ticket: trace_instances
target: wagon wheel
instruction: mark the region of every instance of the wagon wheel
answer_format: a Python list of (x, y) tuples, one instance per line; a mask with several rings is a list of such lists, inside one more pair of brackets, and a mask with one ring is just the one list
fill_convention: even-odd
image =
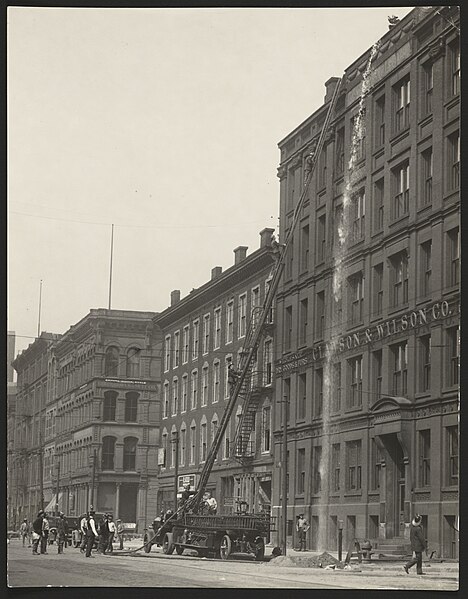
[(264, 538), (260, 537), (256, 539), (255, 544), (255, 560), (258, 561), (262, 561), (264, 557), (265, 553), (265, 547)]
[(175, 548), (177, 555), (182, 555), (184, 551), (184, 547), (181, 545), (177, 544), (175, 547)]
[(169, 532), (165, 534), (163, 541), (162, 549), (164, 554), (171, 555), (173, 552), (175, 547), (173, 541), (173, 534)]
[(151, 547), (152, 545), (150, 537), (148, 533), (145, 533), (144, 538), (144, 551), (145, 553), (149, 553), (151, 551)]
[(221, 540), (220, 546), (219, 548), (219, 552), (221, 559), (226, 560), (227, 560), (231, 552), (232, 546), (231, 538), (227, 535), (224, 535)]

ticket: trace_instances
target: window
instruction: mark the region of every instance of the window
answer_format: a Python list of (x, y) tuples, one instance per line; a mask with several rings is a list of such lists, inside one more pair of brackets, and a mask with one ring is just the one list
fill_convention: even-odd
[(174, 349), (173, 353), (174, 363), (174, 368), (178, 367), (179, 366), (180, 356), (180, 332), (178, 331), (174, 333)]
[(340, 444), (332, 444), (332, 466), (331, 464), (332, 470), (332, 491), (336, 492), (340, 490), (340, 464), (341, 460), (340, 451)]
[(334, 413), (340, 412), (341, 408), (342, 382), (341, 367), (340, 362), (333, 365), (333, 374), (332, 372), (333, 380), (333, 389), (332, 408)]
[(393, 295), (392, 302), (394, 308), (405, 304), (408, 302), (408, 259), (406, 250), (395, 255), (391, 258)]
[(188, 375), (184, 374), (182, 378), (182, 389), (181, 400), (182, 398), (181, 405), (181, 413), (183, 413), (187, 411), (187, 407), (188, 385)]
[(459, 130), (448, 137), (448, 166), (449, 170), (448, 175), (448, 190), (451, 191), (459, 188), (460, 168), (460, 137)]
[(383, 95), (376, 99), (375, 106), (375, 147), (378, 148), (385, 144), (385, 96)]
[(208, 396), (209, 374), (209, 370), (207, 365), (205, 365), (202, 370), (202, 387), (201, 406), (203, 407), (207, 405), (208, 401)]
[(382, 350), (378, 350), (372, 353), (373, 363), (373, 391), (375, 396), (375, 400), (379, 399), (382, 395), (382, 364), (383, 366)]
[(198, 358), (199, 346), (199, 320), (197, 320), (193, 322), (192, 329), (193, 336), (192, 355), (192, 360), (194, 360)]
[(318, 169), (318, 185), (320, 189), (326, 187), (327, 171), (327, 152), (325, 146), (320, 153)]
[(127, 353), (127, 358), (126, 373), (127, 377), (136, 378), (140, 376), (140, 348), (130, 348)]
[(308, 299), (306, 298), (300, 301), (300, 316), (299, 339), (299, 345), (306, 345), (308, 341)]
[(454, 327), (447, 330), (448, 361), (448, 366), (449, 370), (448, 375), (448, 382), (449, 386), (459, 385), (459, 368), (460, 346), (460, 331), (459, 327)]
[(136, 471), (136, 451), (138, 439), (133, 437), (128, 437), (124, 439), (123, 456), (123, 471)]
[(292, 306), (288, 306), (285, 310), (284, 334), (285, 342), (285, 349), (290, 351), (292, 343)]
[(420, 252), (421, 268), (420, 275), (421, 279), (420, 282), (421, 296), (423, 297), (430, 296), (432, 288), (431, 287), (432, 261), (432, 239), (420, 245), (421, 250)]
[(384, 177), (375, 182), (374, 187), (374, 232), (378, 232), (383, 230), (384, 222)]
[(288, 185), (288, 207), (290, 207), (294, 206), (295, 192), (295, 181), (296, 177), (295, 176), (296, 172), (295, 169), (291, 168), (288, 171), (287, 183)]
[(203, 323), (203, 354), (204, 354), (208, 353), (209, 349), (210, 341), (210, 314), (208, 314), (204, 316)]
[(362, 116), (357, 115), (350, 120), (350, 146), (354, 155), (354, 160), (357, 162), (365, 158), (365, 146), (366, 142), (365, 127), (365, 115), (366, 111), (365, 107)]
[(116, 421), (116, 403), (117, 393), (114, 391), (104, 391), (103, 412), (103, 421)]
[(298, 382), (297, 405), (297, 420), (304, 420), (306, 415), (306, 393), (307, 373), (302, 373), (298, 375)]
[(365, 194), (364, 190), (360, 190), (353, 198), (351, 209), (352, 209), (352, 237), (354, 242), (361, 240), (365, 234)]
[(357, 275), (350, 277), (349, 281), (350, 299), (350, 305), (351, 325), (355, 325), (362, 322), (363, 316), (364, 292), (364, 279), (361, 272)]
[[(289, 245), (286, 250), (286, 258), (284, 276), (285, 280), (290, 280), (293, 275), (294, 253), (294, 238), (290, 238)], [(286, 236), (289, 234), (286, 232)]]
[(184, 365), (188, 362), (189, 352), (189, 327), (188, 325), (184, 327), (183, 332), (183, 352), (182, 361)]
[(318, 263), (325, 261), (326, 243), (326, 215), (323, 215), (318, 218), (317, 225), (317, 259)]
[(451, 84), (452, 95), (457, 95), (460, 91), (460, 49), (459, 40), (455, 40), (457, 41), (450, 45), (450, 54), (451, 76)]
[(212, 445), (215, 439), (218, 429), (218, 419), (216, 414), (215, 414), (212, 419), (211, 424), (211, 432), (210, 430), (211, 436), (211, 445)]
[(165, 343), (164, 348), (165, 346), (164, 372), (167, 372), (170, 368), (171, 345), (171, 336), (169, 335), (165, 337)]
[(322, 454), (322, 446), (316, 446), (312, 448), (312, 494), (316, 494), (320, 493), (321, 489), (321, 477), (320, 466)]
[(118, 376), (119, 355), (119, 351), (117, 347), (110, 346), (106, 349), (105, 360), (105, 376)]
[(354, 441), (346, 442), (347, 471), (347, 478), (346, 487), (348, 491), (359, 490), (361, 489), (361, 440)]
[(302, 495), (305, 491), (305, 448), (299, 448), (297, 454), (297, 475), (296, 479), (297, 483), (297, 493)]
[(186, 446), (187, 438), (185, 424), (183, 424), (181, 429), (180, 431), (179, 454), (179, 463), (180, 467), (185, 465), (186, 450)]
[(273, 343), (271, 339), (266, 339), (264, 345), (264, 385), (271, 385), (273, 380)]
[(197, 403), (198, 381), (198, 371), (194, 370), (191, 375), (191, 408), (192, 410), (196, 408), (197, 407)]
[(226, 343), (232, 342), (233, 338), (233, 317), (234, 303), (232, 300), (227, 303), (226, 308)]
[(230, 455), (230, 446), (229, 429), (227, 428), (224, 435), (223, 455), (223, 459), (229, 459)]
[(430, 428), (426, 430), (420, 430), (418, 434), (419, 438), (419, 487), (426, 487), (430, 486), (430, 463), (431, 441), (431, 433)]
[(228, 355), (230, 356), (226, 356), (225, 360), (224, 375), (224, 395), (226, 399), (229, 398), (230, 394), (230, 386), (228, 374), (230, 364), (232, 364), (232, 356)]
[(430, 390), (431, 386), (431, 335), (426, 335), (419, 338), (420, 348), (421, 370), (420, 387), (420, 391), (424, 392)]
[(309, 230), (309, 225), (306, 225), (301, 228), (300, 249), (300, 262), (301, 272), (307, 271), (309, 264), (309, 245), (310, 241)]
[(460, 280), (459, 268), (460, 256), (460, 250), (459, 227), (451, 230), (447, 233), (447, 251), (448, 255), (447, 282), (448, 286), (454, 286), (459, 284)]
[(166, 419), (169, 415), (169, 383), (165, 381), (164, 385), (163, 396), (163, 413), (162, 417)]
[(447, 465), (447, 485), (458, 485), (459, 469), (459, 435), (458, 426), (450, 426), (446, 428), (447, 432), (447, 458), (448, 456)]
[(177, 378), (174, 378), (172, 388), (172, 414), (173, 416), (177, 414), (178, 410), (178, 401), (179, 383)]
[(139, 394), (136, 392), (127, 392), (125, 395), (125, 422), (137, 422), (138, 400)]
[(395, 96), (395, 104), (396, 108), (395, 115), (395, 132), (399, 132), (409, 126), (410, 122), (410, 115), (409, 111), (410, 105), (410, 80), (408, 79), (402, 82), (401, 82), (394, 88)]
[(207, 426), (206, 422), (202, 422), (200, 430), (201, 433), (200, 438), (200, 462), (204, 462), (206, 461), (207, 453)]
[(375, 438), (372, 438), (371, 451), (372, 466), (371, 479), (371, 490), (378, 490), (380, 487), (380, 476), (382, 465), (382, 455), (380, 447), (377, 443)]
[(383, 310), (383, 262), (374, 266), (373, 271), (374, 296), (373, 316), (381, 315)]
[(271, 410), (270, 406), (265, 406), (262, 410), (262, 453), (270, 453), (271, 426)]
[(433, 67), (432, 63), (423, 67), (424, 98), (423, 99), (424, 104), (423, 109), (423, 114), (427, 115), (432, 113), (433, 82)]
[(393, 212), (393, 219), (396, 220), (407, 214), (409, 210), (409, 162), (405, 162), (405, 163), (396, 168), (393, 172), (394, 178), (394, 183)]
[(336, 176), (343, 174), (344, 171), (345, 161), (344, 143), (345, 137), (345, 131), (344, 127), (337, 130), (336, 137)]
[(322, 291), (316, 294), (316, 335), (318, 339), (323, 338), (324, 332), (325, 303), (325, 293), (326, 292)]
[(221, 308), (217, 308), (214, 312), (214, 349), (216, 349), (220, 348), (221, 344)]
[(190, 429), (190, 464), (195, 464), (196, 439), (196, 426), (193, 422)]
[(354, 408), (362, 405), (362, 356), (358, 356), (347, 361), (348, 362), (350, 373), (350, 389), (348, 405), (349, 408)]
[(102, 457), (101, 470), (114, 470), (115, 441), (116, 441), (115, 437), (107, 436), (103, 438), (102, 447)]
[(432, 188), (433, 166), (433, 151), (431, 147), (421, 153), (422, 161), (422, 206), (426, 206), (432, 203)]
[(291, 387), (291, 381), (290, 377), (283, 379), (283, 396), (282, 401), (286, 402), (281, 406), (281, 422), (283, 422), (283, 413), (282, 411), (285, 406), (286, 409), (286, 421), (289, 422), (290, 416), (290, 403), (291, 395), (290, 391)]
[(393, 394), (399, 396), (405, 396), (407, 393), (407, 341), (391, 346), (393, 357)]
[(238, 338), (244, 337), (246, 333), (247, 323), (246, 313), (247, 311), (247, 294), (243, 294), (239, 296), (238, 315)]
[(321, 416), (323, 409), (323, 369), (322, 368), (315, 370), (315, 383), (314, 406), (314, 418)]
[(213, 365), (213, 403), (215, 403), (219, 401), (220, 393), (220, 363), (219, 361), (215, 361)]

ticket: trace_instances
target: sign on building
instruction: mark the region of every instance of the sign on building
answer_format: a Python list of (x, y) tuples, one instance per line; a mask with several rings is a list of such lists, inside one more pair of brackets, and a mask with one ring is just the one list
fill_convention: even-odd
[(190, 489), (191, 491), (195, 491), (196, 483), (196, 475), (194, 474), (190, 474), (188, 475), (180, 475), (178, 478), (178, 491), (180, 492), (184, 491), (186, 485), (188, 484), (190, 485)]
[(159, 466), (164, 466), (165, 464), (165, 449), (163, 448), (159, 448), (158, 450), (158, 454), (157, 463)]

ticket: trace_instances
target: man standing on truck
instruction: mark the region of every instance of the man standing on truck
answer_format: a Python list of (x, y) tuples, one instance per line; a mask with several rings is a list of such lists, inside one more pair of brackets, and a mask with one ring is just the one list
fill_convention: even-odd
[(217, 512), (217, 503), (216, 499), (212, 496), (210, 491), (207, 491), (205, 495), (205, 504), (207, 507), (207, 513), (210, 515), (215, 515)]

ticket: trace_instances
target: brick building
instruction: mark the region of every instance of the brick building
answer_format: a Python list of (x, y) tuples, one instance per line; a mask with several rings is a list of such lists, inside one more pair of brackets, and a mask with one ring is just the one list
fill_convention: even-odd
[[(181, 299), (179, 290), (171, 293), (171, 306), (156, 316), (153, 323), (161, 329), (164, 339), (162, 385), (161, 449), (158, 508), (174, 508), (175, 498), (174, 484), (177, 463), (179, 492), (183, 490), (184, 481), (196, 485), (216, 430), (224, 412), (229, 394), (227, 371), (230, 363), (237, 364), (239, 353), (242, 349), (250, 319), (259, 313), (254, 309), (262, 305), (270, 272), (274, 263), (270, 245), (273, 229), (265, 229), (260, 233), (261, 239), (260, 248), (247, 256), (247, 247), (241, 246), (234, 250), (235, 264), (223, 273), (221, 267), (213, 267), (211, 280)], [(269, 324), (260, 344), (250, 383), (256, 408), (256, 417), (247, 442), (237, 451), (234, 442), (236, 427), (241, 416), (242, 402), (235, 409), (213, 468), (208, 486), (217, 500), (219, 513), (230, 513), (235, 507), (235, 498), (248, 502), (249, 510), (270, 509), (272, 488), (271, 484), (273, 461), (271, 443), (271, 401), (273, 390), (273, 325)]]
[[(381, 551), (406, 546), (410, 521), (415, 512), (422, 515), (430, 549), (445, 557), (458, 556), (458, 536), (454, 527), (458, 512), (459, 318), (459, 168), (460, 68), (459, 19), (456, 7), (416, 8), (380, 39), (369, 73), (365, 73), (371, 49), (346, 68), (333, 117), (288, 257), (277, 300), (274, 465), (281, 464), (281, 413), (279, 401), (285, 396), (289, 401), (288, 436), (288, 541), (294, 543), (294, 518), (303, 511), (311, 523), (308, 547), (336, 549), (337, 530), (342, 522), (345, 547), (355, 538), (371, 540)], [(303, 184), (305, 160), (317, 141), (338, 77), (327, 80), (324, 104), (280, 142), (280, 240), (285, 238)], [(277, 467), (273, 476), (273, 514), (280, 515), (282, 469)], [(370, 87), (360, 106), (364, 74)], [(361, 108), (364, 130), (357, 130)], [(352, 172), (347, 169), (353, 149)]]

